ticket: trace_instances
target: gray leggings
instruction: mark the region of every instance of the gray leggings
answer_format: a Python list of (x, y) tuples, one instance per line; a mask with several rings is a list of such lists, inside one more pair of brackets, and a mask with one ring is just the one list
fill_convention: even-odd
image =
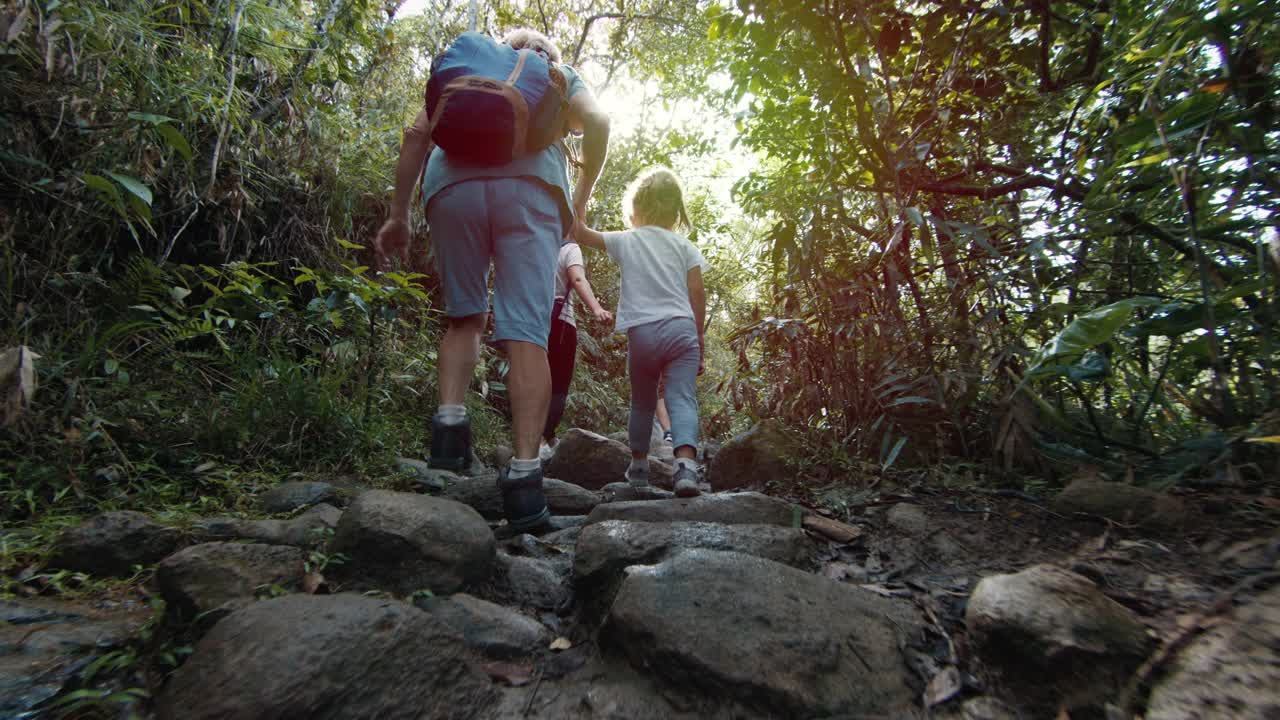
[(690, 446), (696, 449), (698, 440), (698, 411), (696, 395), (696, 379), (700, 356), (696, 324), (690, 317), (676, 317), (628, 328), (628, 362), (631, 384), (631, 404), (629, 424), (629, 446), (633, 452), (648, 452), (657, 400), (657, 390), (660, 377), (665, 380), (665, 400), (670, 416), (674, 447)]

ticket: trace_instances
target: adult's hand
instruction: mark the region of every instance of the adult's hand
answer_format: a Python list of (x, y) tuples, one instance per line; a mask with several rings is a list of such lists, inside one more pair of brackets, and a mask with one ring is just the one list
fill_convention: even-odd
[(704, 374), (705, 366), (705, 342), (704, 337), (700, 334), (698, 339), (699, 341), (699, 363), (697, 373), (698, 377)]
[(405, 220), (397, 218), (390, 218), (382, 225), (377, 234), (374, 241), (377, 269), (381, 271), (387, 271), (392, 269), (392, 258), (399, 259), (402, 265), (408, 265), (409, 226)]

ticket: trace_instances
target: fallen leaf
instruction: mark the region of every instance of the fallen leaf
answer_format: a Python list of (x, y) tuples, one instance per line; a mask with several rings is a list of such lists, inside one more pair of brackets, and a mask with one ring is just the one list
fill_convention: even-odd
[(503, 682), (513, 687), (519, 687), (527, 684), (533, 679), (533, 664), (525, 663), (503, 662), (491, 662), (481, 665), (482, 670), (493, 679)]
[(34, 362), (41, 357), (25, 346), (17, 346), (6, 349), (0, 356), (0, 426), (8, 426), (15, 422), (30, 405), (39, 384)]
[(317, 571), (305, 574), (302, 580), (302, 589), (308, 594), (316, 594), (317, 590), (322, 586), (325, 580), (323, 575)]
[(843, 581), (858, 574), (860, 569), (856, 566), (846, 563), (835, 562), (825, 565), (822, 571), (823, 575), (832, 580), (839, 582)]
[(911, 596), (911, 591), (904, 588), (898, 589), (892, 589), (879, 584), (862, 584), (857, 586), (888, 598), (907, 597)]
[(948, 666), (930, 680), (924, 694), (924, 700), (926, 707), (931, 707), (945, 702), (956, 696), (963, 688), (963, 681), (959, 670), (954, 666)]
[(567, 650), (573, 647), (572, 642), (567, 638), (562, 636), (554, 639), (551, 643), (549, 647), (552, 650), (558, 651)]
[(845, 544), (853, 542), (861, 537), (864, 532), (862, 528), (850, 525), (828, 518), (811, 514), (803, 518), (802, 525), (805, 529), (818, 534), (832, 541)]

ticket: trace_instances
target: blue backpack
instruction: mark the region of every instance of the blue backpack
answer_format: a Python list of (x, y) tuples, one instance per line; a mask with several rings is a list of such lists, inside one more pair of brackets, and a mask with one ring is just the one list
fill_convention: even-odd
[(433, 63), (426, 91), (426, 110), (430, 121), (431, 139), (450, 156), (472, 164), (491, 166), (505, 165), (522, 156), (541, 151), (564, 136), (566, 130), (567, 90), (564, 74), (542, 55), (529, 49), (517, 50), (478, 32), (466, 32), (459, 36)]

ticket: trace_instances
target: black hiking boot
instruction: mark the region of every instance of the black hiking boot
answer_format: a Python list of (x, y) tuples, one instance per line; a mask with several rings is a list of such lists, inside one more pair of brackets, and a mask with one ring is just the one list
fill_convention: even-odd
[(455, 471), (461, 471), (469, 468), (473, 457), (470, 419), (464, 416), (460, 421), (446, 422), (438, 415), (433, 418), (431, 448), (428, 465), (431, 468)]
[(541, 468), (532, 471), (529, 475), (516, 479), (508, 479), (510, 470), (508, 466), (499, 472), (498, 487), (502, 496), (504, 513), (512, 529), (517, 532), (525, 532), (540, 527), (548, 522), (550, 515), (543, 489), (543, 473)]

